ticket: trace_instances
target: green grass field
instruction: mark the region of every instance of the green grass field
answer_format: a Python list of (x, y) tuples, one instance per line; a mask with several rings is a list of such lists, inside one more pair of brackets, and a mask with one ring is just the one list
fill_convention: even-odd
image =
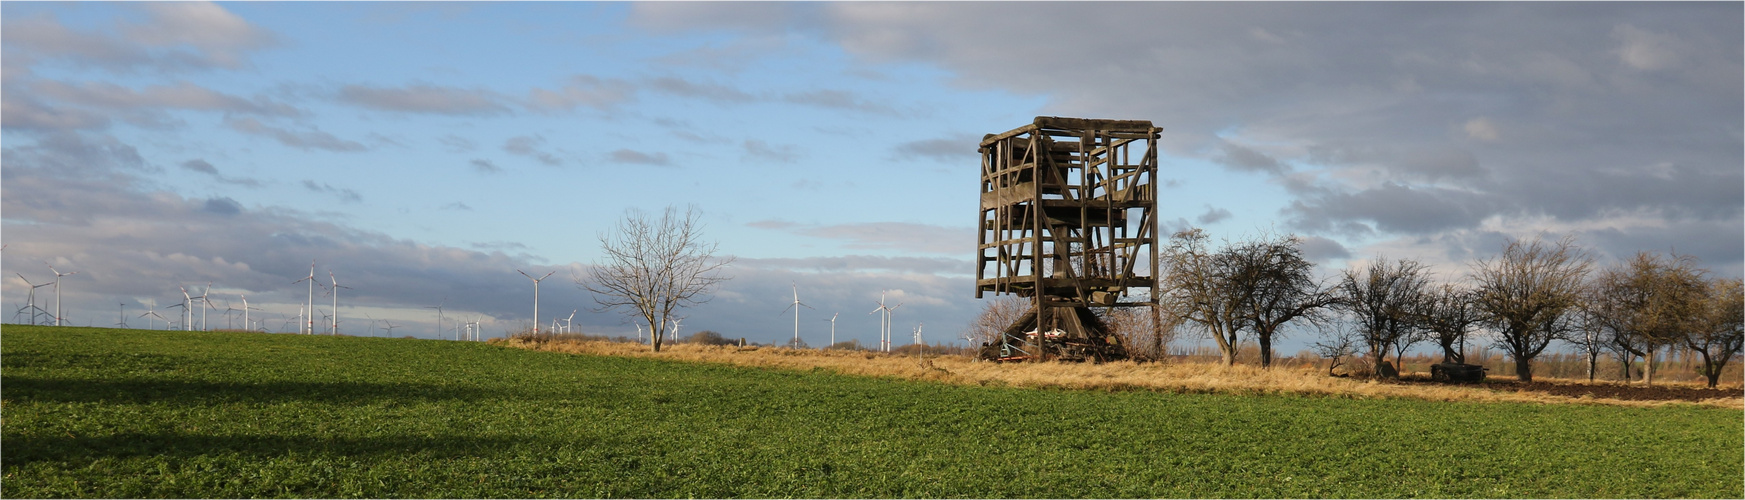
[(0, 448), (3, 497), (1224, 497), (1740, 497), (1745, 491), (1745, 434), (1741, 411), (1680, 406), (1660, 408), (1458, 403), (1313, 397), (1058, 391), (961, 386), (797, 372), (534, 352), (470, 343), (394, 339), (6, 326), (0, 338)]

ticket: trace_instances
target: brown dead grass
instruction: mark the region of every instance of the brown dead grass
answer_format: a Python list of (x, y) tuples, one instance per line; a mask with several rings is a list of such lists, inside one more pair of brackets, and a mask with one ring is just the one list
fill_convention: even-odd
[(1728, 388), (1730, 397), (1689, 400), (1635, 400), (1606, 397), (1560, 395), (1549, 392), (1509, 387), (1510, 377), (1491, 376), (1491, 383), (1479, 385), (1456, 385), (1425, 383), (1391, 383), (1352, 378), (1329, 377), (1315, 366), (1278, 367), (1268, 370), (1246, 365), (1226, 367), (1215, 363), (1151, 363), (1117, 362), (1101, 364), (1044, 363), (999, 363), (975, 361), (959, 356), (929, 357), (923, 362), (914, 357), (857, 351), (828, 351), (679, 344), (665, 347), (658, 354), (645, 345), (616, 342), (561, 340), (542, 342), (519, 339), (494, 339), (490, 343), (533, 350), (796, 370), (827, 369), (841, 374), (929, 381), (965, 385), (1092, 390), (1146, 390), (1193, 393), (1264, 394), (1300, 394), (1363, 398), (1409, 398), (1440, 401), (1516, 402), (1564, 404), (1573, 403), (1649, 407), (1686, 403), (1725, 408), (1745, 409), (1745, 397), (1737, 387)]

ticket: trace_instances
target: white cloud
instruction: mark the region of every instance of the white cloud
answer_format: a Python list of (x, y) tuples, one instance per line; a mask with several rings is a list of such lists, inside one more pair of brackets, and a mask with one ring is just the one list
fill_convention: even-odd
[(1500, 138), (1497, 126), (1487, 118), (1480, 117), (1469, 120), (1464, 124), (1463, 129), (1469, 138), (1485, 141), (1496, 141)]

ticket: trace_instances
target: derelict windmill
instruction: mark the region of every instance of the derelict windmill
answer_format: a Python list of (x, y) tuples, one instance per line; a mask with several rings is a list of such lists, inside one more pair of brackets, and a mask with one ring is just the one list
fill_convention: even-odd
[(555, 271), (548, 272), (547, 274), (539, 278), (535, 278), (521, 270), (516, 270), (533, 281), (534, 291), (534, 308), (533, 325), (535, 334), (539, 333), (538, 306), (539, 282), (555, 273)]
[(798, 327), (799, 323), (799, 307), (812, 308), (811, 306), (805, 304), (798, 299), (797, 292), (797, 283), (791, 283), (793, 290), (793, 302), (781, 312), (786, 313), (788, 309), (794, 309), (794, 337), (792, 343), (792, 347), (797, 349), (799, 345)]
[(61, 297), (59, 283), (61, 277), (78, 274), (78, 271), (67, 273), (62, 273), (50, 266), (48, 266), (56, 276), (56, 279), (53, 283), (55, 287), (56, 301), (55, 322), (55, 326), (61, 326), (62, 316)]
[(329, 289), (329, 293), (333, 296), (332, 335), (338, 335), (338, 326), (339, 320), (337, 304), (337, 290), (340, 288), (352, 289), (350, 287), (339, 285), (330, 269), (330, 279), (332, 282), (332, 288)]
[[(999, 342), (990, 344), (979, 357), (1001, 361), (1062, 359), (1103, 361), (1127, 358), (1126, 350), (1090, 307), (1157, 307), (1155, 270), (1159, 269), (1157, 200), (1157, 143), (1161, 130), (1148, 121), (1068, 118), (1040, 116), (1031, 123), (1003, 133), (986, 135), (979, 143), (980, 169), (976, 298), (988, 293), (1017, 295), (1031, 300), (1030, 310), (1003, 331)], [(1143, 300), (1131, 288), (1152, 290)]]
[(36, 305), (34, 299), (35, 295), (34, 293), (35, 289), (53, 284), (54, 283), (32, 284), (19, 273), (14, 273), (30, 287), (29, 289), (26, 309), (30, 312), (31, 324), (37, 326), (37, 319), (40, 314), (46, 314), (46, 310), (41, 308)]
[(315, 283), (315, 271), (316, 261), (312, 259), (311, 264), (310, 273), (306, 278), (295, 281), (291, 284), (304, 281), (308, 281), (309, 285), (306, 309), (308, 315), (307, 320), (300, 318), (299, 333), (313, 334), (313, 290)]

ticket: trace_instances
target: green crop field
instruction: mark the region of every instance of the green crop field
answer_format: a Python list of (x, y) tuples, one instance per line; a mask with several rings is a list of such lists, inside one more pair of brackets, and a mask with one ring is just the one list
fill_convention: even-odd
[(1745, 491), (1745, 436), (1741, 411), (1690, 406), (1647, 408), (1132, 392), (1085, 392), (960, 386), (800, 372), (533, 352), (473, 343), (394, 339), (6, 326), (0, 338), (0, 496), (13, 497), (1404, 497), (1740, 497)]

